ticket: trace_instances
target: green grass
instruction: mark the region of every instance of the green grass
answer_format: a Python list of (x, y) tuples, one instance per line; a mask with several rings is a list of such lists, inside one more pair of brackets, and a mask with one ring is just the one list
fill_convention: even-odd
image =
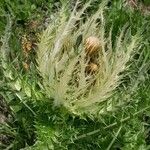
[[(115, 150), (119, 149), (128, 150), (146, 150), (150, 148), (149, 137), (150, 89), (150, 50), (149, 39), (150, 27), (150, 16), (142, 14), (139, 10), (134, 10), (120, 0), (113, 0), (110, 4), (98, 5), (99, 1), (95, 0), (90, 4), (83, 2), (77, 6), (74, 14), (70, 15), (74, 4), (72, 3), (66, 3), (66, 1), (56, 2), (50, 0), (46, 1), (13, 1), (5, 0), (0, 5), (1, 18), (0, 27), (1, 42), (0, 59), (0, 94), (2, 99), (6, 102), (8, 109), (7, 121), (0, 125), (0, 132), (7, 140), (2, 140), (0, 147), (2, 149), (46, 150), (50, 149), (59, 150), (73, 150), (77, 149), (86, 150)], [(100, 51), (97, 60), (98, 66), (102, 65), (97, 74), (93, 74), (86, 75), (84, 71), (88, 62), (85, 61), (84, 44), (85, 39), (92, 35), (97, 36), (100, 40), (102, 47), (102, 51)], [(32, 44), (32, 49), (23, 48), (22, 40), (25, 36)], [(32, 21), (38, 22), (36, 27), (32, 28)], [(24, 63), (29, 64), (29, 69), (24, 68)]]

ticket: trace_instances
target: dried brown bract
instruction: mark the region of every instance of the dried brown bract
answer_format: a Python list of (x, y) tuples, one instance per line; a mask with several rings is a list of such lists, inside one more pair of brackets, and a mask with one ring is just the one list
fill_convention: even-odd
[(28, 57), (28, 55), (30, 52), (32, 48), (32, 42), (28, 39), (26, 35), (25, 34), (22, 38), (21, 45), (22, 43), (23, 54), (24, 52), (25, 57)]

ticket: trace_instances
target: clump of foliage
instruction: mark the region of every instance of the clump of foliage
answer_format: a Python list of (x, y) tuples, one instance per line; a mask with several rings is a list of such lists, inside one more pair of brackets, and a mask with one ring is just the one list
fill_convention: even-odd
[[(91, 1), (83, 4), (78, 1), (72, 11), (70, 6), (62, 5), (60, 11), (53, 13), (54, 17), (50, 18), (49, 23), (39, 37), (35, 58), (32, 57), (28, 69), (23, 67), (22, 63), (23, 57), (21, 53), (16, 53), (20, 56), (13, 55), (12, 51), (14, 47), (11, 43), (12, 23), (11, 17), (7, 15), (7, 25), (4, 34), (1, 38), (2, 43), (0, 60), (1, 72), (0, 76), (1, 80), (0, 93), (7, 103), (11, 112), (9, 121), (1, 125), (0, 132), (9, 136), (10, 143), (1, 146), (2, 148), (13, 149), (31, 149), (36, 150), (47, 149), (95, 149), (145, 149), (149, 147), (148, 139), (149, 137), (147, 133), (149, 129), (144, 118), (148, 116), (150, 106), (149, 101), (149, 93), (150, 89), (149, 82), (149, 59), (150, 55), (149, 50), (149, 41), (147, 33), (149, 32), (148, 24), (145, 18), (138, 12), (134, 14), (131, 10), (126, 10), (124, 3), (113, 1), (112, 6), (108, 6), (108, 1), (103, 1), (92, 11), (93, 5)], [(96, 65), (96, 69), (92, 70), (91, 63)], [(89, 9), (92, 14), (87, 14)]]

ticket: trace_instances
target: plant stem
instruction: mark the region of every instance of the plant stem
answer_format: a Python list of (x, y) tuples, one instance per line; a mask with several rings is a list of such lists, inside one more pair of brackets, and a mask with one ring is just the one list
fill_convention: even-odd
[(117, 138), (122, 128), (122, 127), (121, 125), (116, 134), (109, 145), (107, 149), (108, 150), (110, 150), (113, 144)]

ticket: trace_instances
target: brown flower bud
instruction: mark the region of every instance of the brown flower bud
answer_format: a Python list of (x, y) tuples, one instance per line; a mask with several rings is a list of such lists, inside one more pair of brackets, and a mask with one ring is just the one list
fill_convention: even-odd
[(98, 51), (101, 47), (101, 46), (100, 42), (98, 38), (93, 36), (88, 37), (85, 41), (85, 52), (89, 55), (93, 54)]
[(86, 68), (86, 72), (89, 73), (93, 73), (97, 71), (98, 69), (98, 65), (94, 63), (90, 63)]

